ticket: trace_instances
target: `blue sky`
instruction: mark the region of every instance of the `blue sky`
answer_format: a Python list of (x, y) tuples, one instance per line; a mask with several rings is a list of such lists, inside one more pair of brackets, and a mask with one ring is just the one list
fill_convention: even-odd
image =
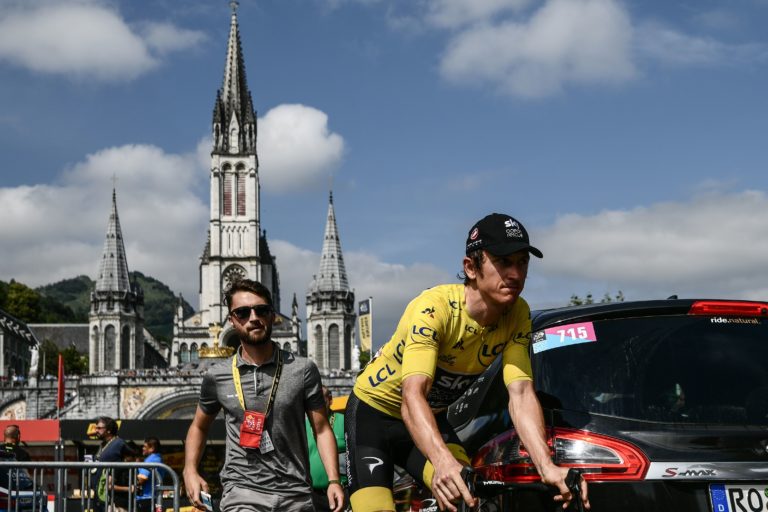
[[(533, 263), (524, 295), (534, 308), (565, 304), (572, 294), (623, 292), (629, 300), (672, 295), (767, 299), (768, 295), (768, 171), (768, 101), (768, 0), (706, 1), (512, 0), (241, 0), (238, 12), (249, 86), (258, 112), (262, 192), (262, 222), (278, 260), (284, 304), (296, 293), (301, 304), (312, 274), (317, 271), (330, 183), (350, 280), (359, 298), (374, 296), (376, 343), (385, 340), (408, 300), (426, 286), (454, 280), (472, 222), (492, 211), (508, 212), (523, 222), (546, 257)], [(209, 130), (216, 91), (221, 85), (231, 8), (226, 0), (2, 0), (0, 12), (0, 278), (40, 285), (80, 274), (95, 275), (108, 217), (114, 175), (130, 267), (165, 281), (197, 307), (197, 262), (205, 240), (208, 212)]]

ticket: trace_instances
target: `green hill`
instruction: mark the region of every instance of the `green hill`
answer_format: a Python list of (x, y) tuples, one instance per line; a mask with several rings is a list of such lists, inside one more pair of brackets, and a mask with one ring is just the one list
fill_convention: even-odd
[[(7, 308), (3, 308), (23, 320), (31, 322), (87, 323), (90, 304), (90, 294), (95, 284), (88, 276), (79, 276), (40, 287), (31, 291), (39, 295), (43, 318), (52, 318), (57, 313), (56, 319), (42, 319), (26, 320)], [(176, 294), (164, 283), (134, 270), (130, 275), (132, 281), (140, 286), (144, 293), (144, 326), (160, 341), (168, 342), (172, 339), (173, 318), (177, 301)], [(184, 300), (183, 307), (185, 317), (193, 313), (192, 307)], [(0, 300), (2, 300), (2, 285), (0, 285)], [(69, 310), (69, 317), (65, 314)]]
[[(144, 316), (145, 326), (157, 339), (171, 342), (173, 329), (173, 319), (177, 302), (177, 296), (169, 287), (160, 281), (136, 271), (130, 273), (132, 281), (136, 282), (144, 291)], [(184, 299), (183, 304), (184, 318), (190, 316), (195, 311)]]

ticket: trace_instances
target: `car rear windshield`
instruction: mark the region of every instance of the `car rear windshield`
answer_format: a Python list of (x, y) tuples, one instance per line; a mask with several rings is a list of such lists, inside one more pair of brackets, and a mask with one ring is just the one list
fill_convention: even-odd
[(729, 425), (768, 425), (768, 321), (763, 319), (696, 316), (657, 316), (653, 317), (616, 319), (557, 326), (533, 333), (533, 360), (536, 388), (565, 409), (651, 421)]

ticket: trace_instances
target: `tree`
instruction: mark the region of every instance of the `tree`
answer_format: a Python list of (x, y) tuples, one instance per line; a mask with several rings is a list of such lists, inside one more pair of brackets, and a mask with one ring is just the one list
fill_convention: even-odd
[(371, 356), (369, 351), (361, 351), (359, 355), (359, 360), (360, 368), (363, 368), (370, 360)]
[(58, 346), (48, 339), (44, 339), (41, 346), (39, 365), (41, 370), (38, 375), (58, 375), (58, 355), (61, 353), (64, 365), (64, 371), (66, 375), (84, 375), (88, 373), (88, 357), (79, 353), (74, 345), (72, 345), (63, 350), (59, 350)]
[(28, 323), (38, 321), (40, 316), (40, 295), (32, 289), (21, 283), (11, 280), (8, 287), (6, 302), (6, 310), (12, 315), (24, 322)]
[(59, 350), (57, 345), (48, 339), (44, 339), (42, 343), (39, 357), (40, 371), (37, 373), (42, 376), (49, 375), (57, 375), (58, 369), (58, 356)]
[(583, 300), (578, 295), (574, 294), (572, 295), (568, 304), (570, 306), (576, 306), (592, 304), (594, 303), (594, 301), (591, 293), (588, 293)]
[(89, 367), (88, 357), (79, 353), (74, 345), (72, 345), (61, 351), (66, 375), (84, 375), (88, 373)]
[[(568, 304), (568, 306), (574, 306), (594, 304), (595, 302), (591, 293), (587, 293), (587, 294), (583, 299), (575, 294), (572, 295)], [(624, 302), (625, 298), (623, 293), (620, 289), (616, 295), (612, 297), (607, 291), (599, 303)]]

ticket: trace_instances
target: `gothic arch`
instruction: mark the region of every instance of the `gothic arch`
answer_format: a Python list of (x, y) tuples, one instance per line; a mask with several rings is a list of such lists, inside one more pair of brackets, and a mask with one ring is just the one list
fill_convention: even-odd
[(342, 366), (346, 369), (352, 369), (352, 355), (351, 351), (352, 341), (352, 329), (351, 325), (347, 324), (344, 330), (344, 344), (343, 348), (344, 356), (343, 364)]
[(189, 390), (172, 390), (144, 405), (136, 414), (135, 419), (147, 420), (148, 419), (193, 419), (199, 398), (199, 389), (191, 389)]
[(341, 354), (339, 348), (340, 332), (339, 325), (333, 322), (328, 329), (328, 360), (329, 364), (328, 368), (332, 368), (334, 369), (342, 367), (340, 359)]
[(120, 368), (131, 368), (131, 354), (130, 347), (131, 329), (127, 325), (123, 327), (120, 338)]
[(94, 326), (91, 330), (91, 345), (93, 348), (92, 361), (92, 367), (95, 372), (99, 370), (100, 350), (99, 330), (98, 326)]
[(117, 335), (115, 326), (109, 323), (104, 329), (104, 355), (102, 371), (111, 370), (115, 368), (115, 359)]
[(314, 331), (315, 357), (316, 362), (321, 368), (325, 368), (324, 359), (323, 332), (322, 325), (316, 324)]

